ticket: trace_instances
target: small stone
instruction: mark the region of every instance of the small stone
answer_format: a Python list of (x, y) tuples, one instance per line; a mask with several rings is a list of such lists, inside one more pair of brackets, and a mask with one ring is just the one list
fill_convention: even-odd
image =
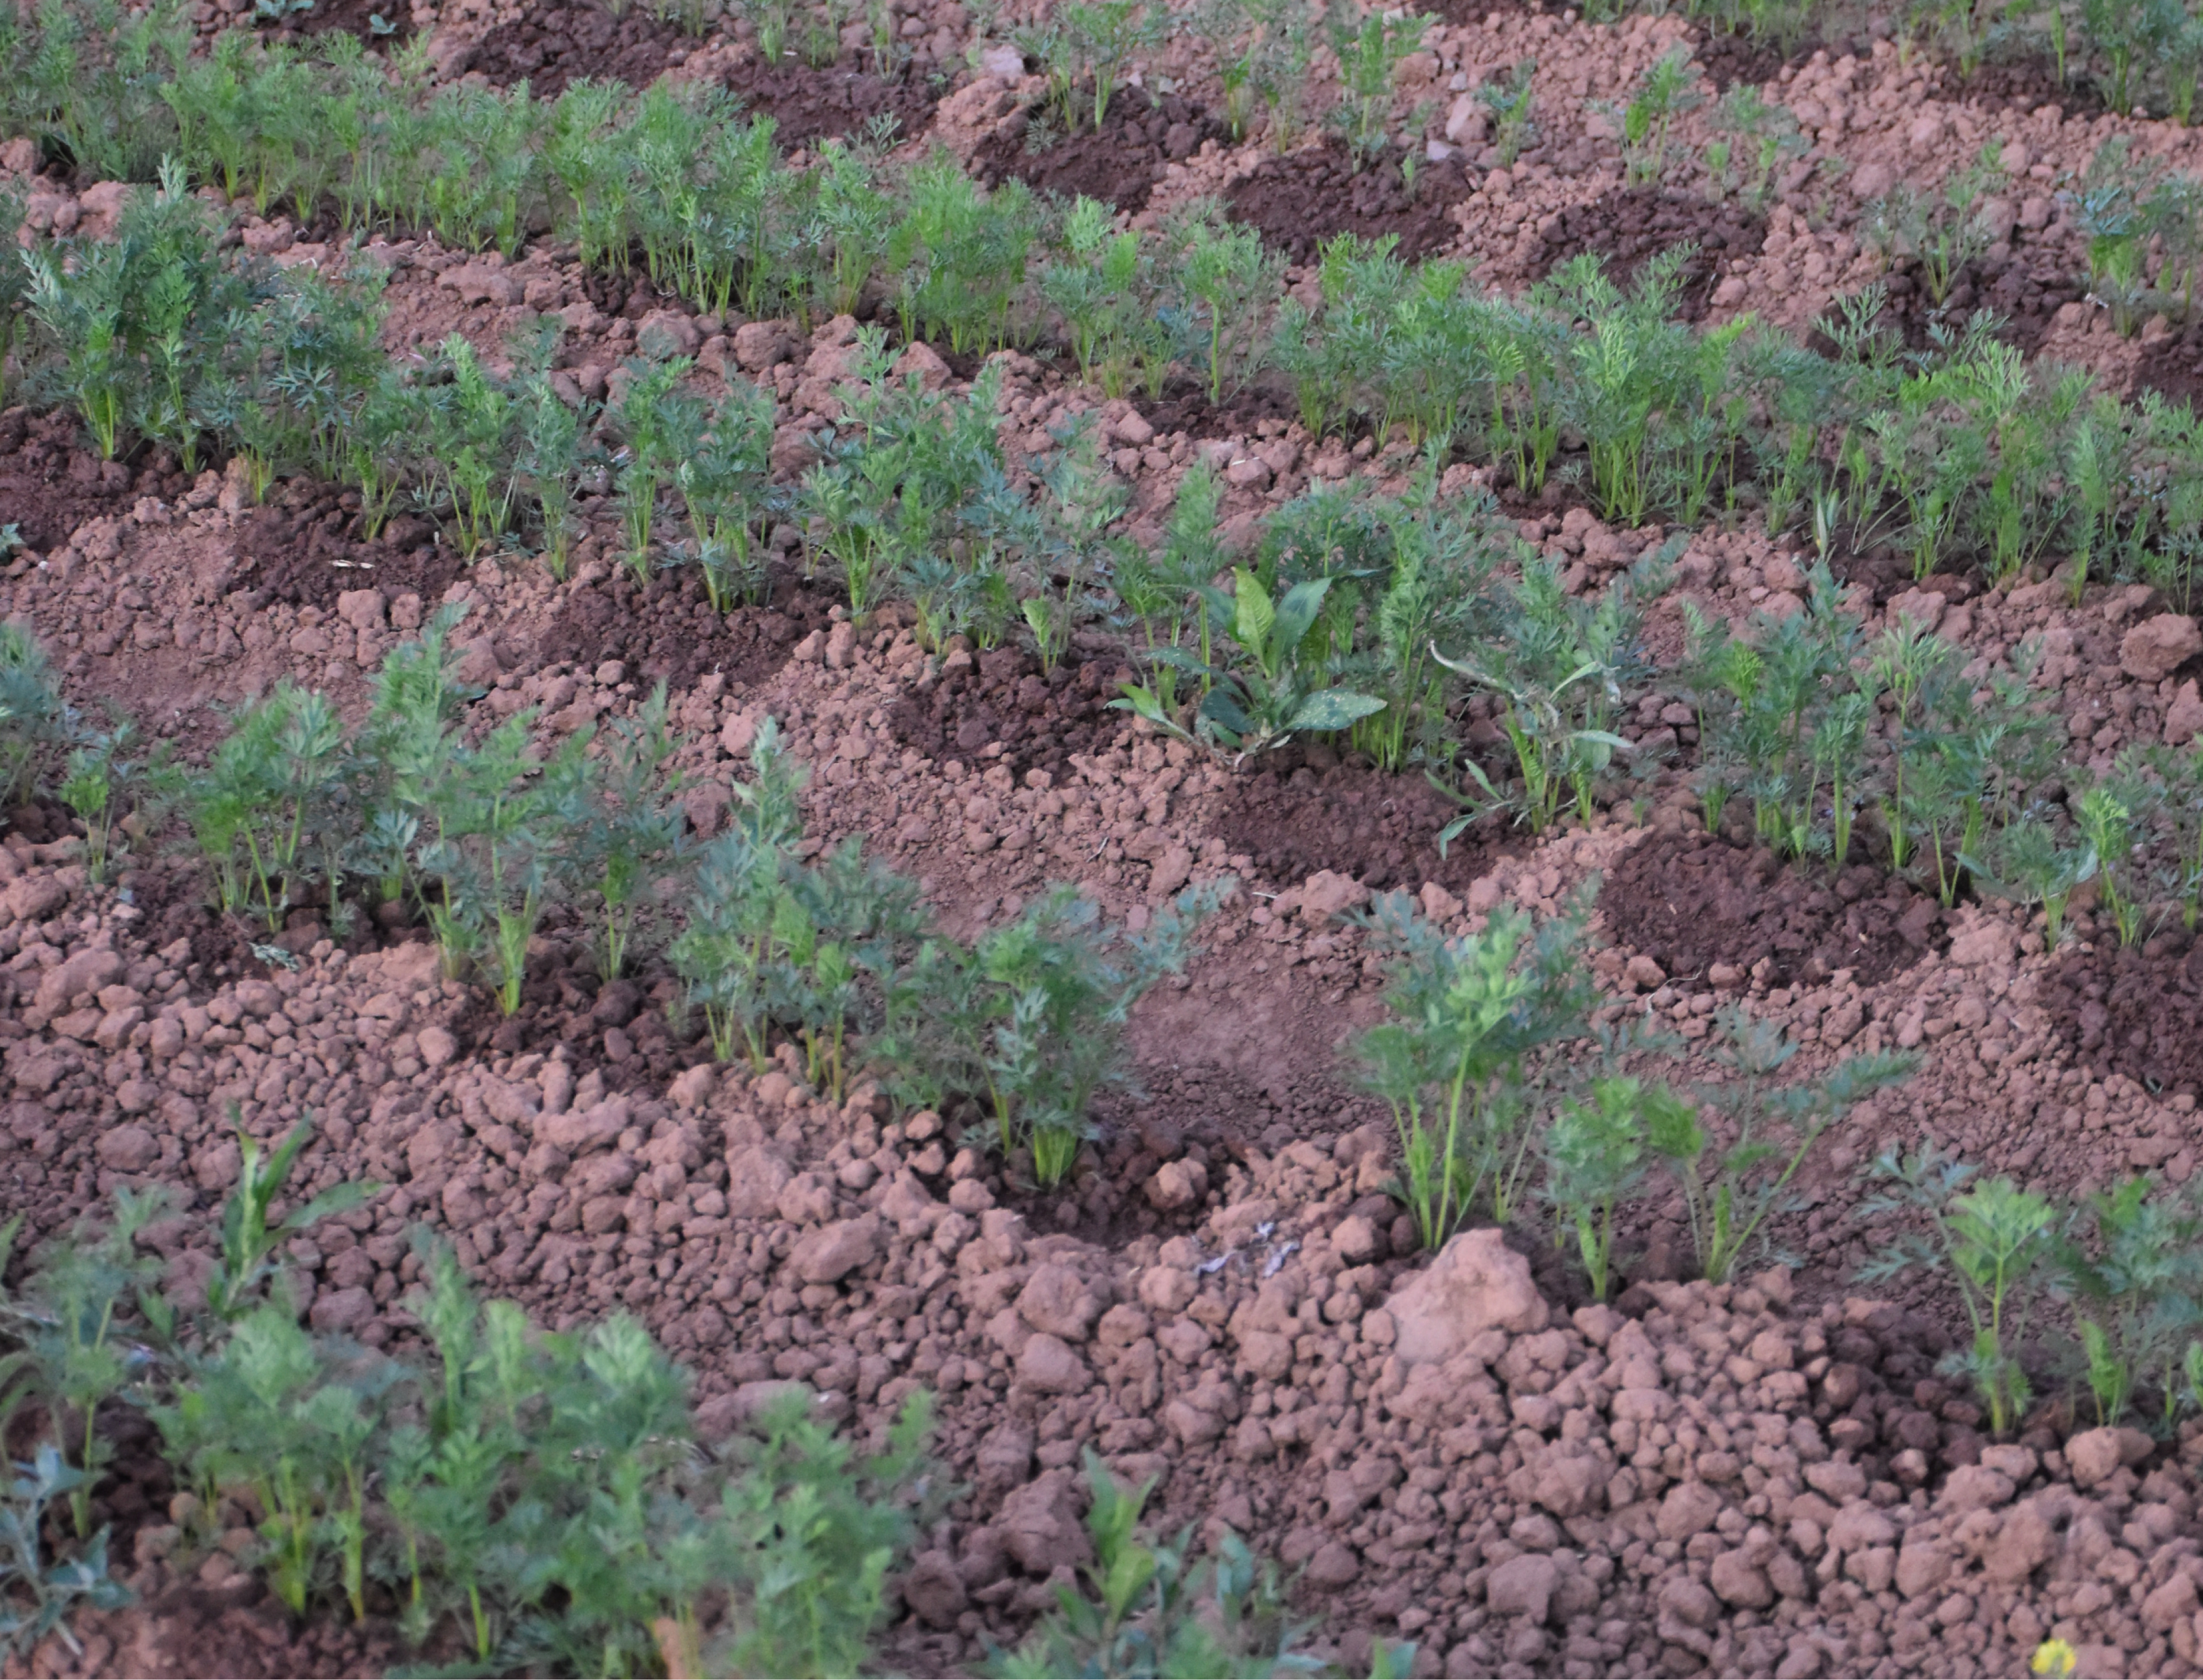
[(416, 1044), (422, 1063), (429, 1068), (440, 1068), (450, 1062), (458, 1053), (457, 1041), (452, 1033), (440, 1026), (431, 1026), (422, 1029), (416, 1036)]
[(1629, 958), (1624, 968), (1624, 977), (1633, 988), (1641, 992), (1655, 991), (1666, 983), (1668, 976), (1657, 961), (1646, 955), (1639, 953)]
[(1765, 1573), (1751, 1563), (1749, 1553), (1740, 1549), (1720, 1553), (1713, 1560), (1709, 1572), (1712, 1588), (1728, 1605), (1755, 1610), (1764, 1609), (1774, 1602), (1775, 1594)]
[(929, 1625), (939, 1629), (952, 1628), (968, 1604), (966, 1588), (952, 1556), (938, 1550), (919, 1553), (904, 1579), (901, 1593), (907, 1606)]
[(1721, 1607), (1712, 1591), (1689, 1576), (1672, 1576), (1659, 1591), (1657, 1602), (1660, 1612), (1691, 1627), (1701, 1629), (1710, 1627), (1719, 1616)]
[(335, 1334), (356, 1334), (374, 1318), (377, 1305), (370, 1291), (365, 1287), (357, 1287), (322, 1293), (315, 1300), (309, 1314), (310, 1322), (316, 1332)]
[(2166, 712), (2164, 736), (2166, 744), (2176, 747), (2185, 745), (2203, 733), (2203, 692), (2199, 692), (2198, 680), (2191, 678), (2179, 686)]
[(1207, 1193), (1208, 1181), (1207, 1169), (1200, 1163), (1187, 1159), (1165, 1162), (1148, 1181), (1143, 1191), (1150, 1204), (1160, 1211), (1176, 1211), (1196, 1204)]

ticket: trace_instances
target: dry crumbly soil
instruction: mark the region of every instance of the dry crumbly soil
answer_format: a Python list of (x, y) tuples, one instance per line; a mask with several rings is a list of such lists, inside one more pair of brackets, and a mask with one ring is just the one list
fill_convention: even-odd
[[(1875, 1302), (1849, 1281), (1875, 1240), (1854, 1216), (1855, 1170), (1884, 1148), (1932, 1142), (2064, 1196), (2142, 1168), (2186, 1182), (2198, 1165), (2203, 959), (2178, 935), (2117, 953), (2084, 902), (2073, 941), (1992, 903), (1946, 911), (1875, 869), (1781, 867), (1735, 832), (1709, 836), (1684, 780), (1695, 748), (1693, 713), (1657, 679), (1625, 724), (1650, 770), (1627, 800), (1542, 841), (1480, 826), (1440, 857), (1451, 805), (1319, 748), (1234, 772), (1109, 708), (1125, 649), (1098, 635), (1057, 673), (1013, 654), (925, 655), (893, 611), (858, 631), (786, 542), (765, 605), (715, 616), (677, 575), (637, 591), (610, 559), (610, 508), (563, 584), (525, 562), (461, 564), (423, 521), (362, 541), (355, 503), (307, 484), (261, 508), (222, 475), (100, 464), (65, 420), (0, 414), (0, 519), (28, 545), (0, 579), (0, 611), (36, 630), (85, 707), (113, 697), (187, 754), (220, 735), (226, 708), (290, 677), (357, 712), (382, 657), (440, 603), (460, 603), (476, 724), (534, 707), (546, 742), (630, 712), (664, 680), (685, 748), (688, 820), (707, 834), (761, 719), (776, 717), (811, 772), (809, 838), (853, 833), (964, 934), (1067, 879), (1137, 921), (1179, 886), (1232, 877), (1203, 955), (1141, 1003), (1131, 1030), (1144, 1096), (1114, 1099), (1072, 1186), (1038, 1198), (960, 1135), (962, 1116), (900, 1113), (869, 1086), (836, 1105), (791, 1077), (710, 1064), (661, 967), (599, 986), (562, 921), (533, 954), (523, 1009), (506, 1022), (442, 979), (419, 931), (301, 918), (273, 942), (205, 910), (187, 861), (133, 858), (120, 890), (92, 886), (56, 812), (17, 813), (0, 841), (0, 1198), (34, 1237), (127, 1183), (174, 1186), (195, 1212), (151, 1233), (176, 1279), (203, 1276), (210, 1213), (236, 1164), (228, 1109), (259, 1136), (311, 1108), (310, 1188), (371, 1176), (390, 1186), (289, 1251), (313, 1323), (380, 1345), (413, 1329), (407, 1230), (426, 1222), (486, 1285), (552, 1324), (623, 1305), (694, 1369), (711, 1431), (737, 1427), (775, 1384), (800, 1383), (861, 1435), (921, 1385), (942, 1397), (938, 1452), (967, 1489), (900, 1582), (883, 1665), (916, 1673), (967, 1672), (1050, 1603), (1080, 1559), (1080, 1455), (1092, 1446), (1122, 1476), (1155, 1478), (1165, 1525), (1227, 1526), (1296, 1568), (1326, 1648), (1350, 1667), (1374, 1638), (1413, 1638), (1418, 1674), (1967, 1674), (2016, 1672), (2044, 1636), (2081, 1651), (2082, 1673), (2194, 1672), (2203, 1579), (2195, 1440), (2074, 1432), (2054, 1403), (2015, 1442), (1934, 1372), (1956, 1328), (1948, 1300), (1921, 1289)], [(1381, 969), (1343, 914), (1374, 890), (1471, 931), (1506, 899), (1550, 914), (1595, 874), (1608, 1019), (1655, 1019), (1702, 1044), (1726, 1003), (1783, 1026), (1810, 1074), (1858, 1049), (1920, 1050), (1922, 1074), (1849, 1119), (1811, 1162), (1774, 1241), (1799, 1263), (1746, 1285), (1674, 1281), (1688, 1249), (1680, 1202), (1633, 1216), (1621, 1298), (1587, 1306), (1547, 1232), (1471, 1233), (1433, 1267), (1386, 1195), (1391, 1134), (1342, 1048), (1379, 1015)], [(1673, 230), (1700, 235), (1692, 309), (1716, 322), (1751, 310), (1802, 336), (1826, 302), (1876, 269), (1857, 240), (1857, 204), (1894, 175), (1932, 180), (1994, 143), (2010, 180), (2008, 236), (1966, 278), (2035, 354), (2082, 362), (2115, 389), (2159, 365), (2074, 298), (2081, 241), (2054, 192), (2113, 133), (2194, 168), (2188, 132), (1980, 92), (1879, 45), (1768, 71), (1812, 143), (1761, 218), (1680, 168), (1657, 193), (1624, 185), (1603, 107), (1687, 37), (1672, 20), (1593, 27), (1523, 9), (1451, 17), (1403, 102), (1429, 101), (1444, 163), (1431, 252), (1474, 257), (1479, 281), (1525, 286), (1577, 250), (1640, 262)], [(366, 252), (389, 269), (393, 348), (463, 334), (497, 358), (529, 311), (557, 313), (575, 393), (595, 395), (645, 331), (695, 354), (705, 382), (753, 379), (778, 400), (775, 469), (798, 470), (836, 411), (853, 322), (795, 328), (697, 316), (656, 295), (610, 291), (556, 251), (508, 263), (379, 240)], [(2192, 665), (2143, 679), (2122, 659), (2129, 631), (2163, 608), (2145, 589), (1984, 589), (1846, 566), (1869, 624), (1902, 612), (1964, 646), (1978, 675), (2037, 645), (2072, 754), (2096, 765), (2203, 722)], [(88, 1626), (80, 1664), (56, 1642), (38, 1673), (374, 1673), (405, 1658), (385, 1635), (293, 1630), (246, 1578), (179, 1553), (140, 1441), (102, 1493), (141, 1607)], [(1317, 443), (1260, 392), (1225, 408), (1102, 400), (1037, 361), (1004, 357), (1002, 437), (1013, 459), (1048, 447), (1048, 427), (1092, 410), (1134, 494), (1129, 528), (1149, 532), (1199, 456), (1232, 468), (1229, 531), (1242, 538), (1265, 510), (1319, 482), (1399, 486), (1410, 462), (1369, 438)], [(661, 40), (631, 7), (600, 49), (560, 50), (540, 16), (475, 7), (415, 10), (450, 75), (664, 69), (756, 92), (765, 84), (739, 36)], [(1181, 88), (1127, 153), (1144, 223), (1205, 192), (1256, 204), (1278, 179), (1320, 184), (1317, 144), (1281, 158), (1225, 143), (1175, 46), (1155, 72)], [(909, 145), (1024, 162), (1037, 79), (974, 72), (955, 5), (899, 13), (942, 86), (904, 117)], [(1739, 621), (1802, 588), (1801, 557), (1748, 529), (1692, 532), (1649, 639), (1672, 662), (1680, 602)], [(1521, 507), (1521, 531), (1589, 591), (1666, 535)], [(1460, 93), (1535, 57), (1539, 133), (1509, 169), (1489, 157)], [(283, 222), (243, 222), (245, 242), (282, 262), (335, 261)], [(839, 94), (788, 95), (830, 131)], [(1685, 115), (1680, 142), (1696, 150), (1711, 106)], [(958, 383), (941, 358), (913, 351), (920, 374)]]

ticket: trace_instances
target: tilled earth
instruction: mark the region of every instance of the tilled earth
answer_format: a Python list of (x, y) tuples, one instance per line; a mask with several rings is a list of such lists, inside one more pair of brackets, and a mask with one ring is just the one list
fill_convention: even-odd
[[(2196, 1669), (2202, 1526), (2194, 1441), (2076, 1430), (2057, 1381), (2016, 1441), (1934, 1371), (1957, 1328), (1943, 1295), (1860, 1299), (1850, 1281), (1887, 1233), (1860, 1226), (1854, 1171), (1884, 1148), (1932, 1142), (2065, 1197), (2146, 1168), (2185, 1182), (2197, 1167), (2194, 948), (2177, 933), (2117, 953), (2085, 901), (2063, 952), (2008, 908), (1964, 902), (1953, 912), (1858, 861), (1778, 867), (1735, 831), (1706, 836), (1686, 782), (1695, 729), (1671, 678), (1641, 698), (1625, 728), (1642, 774), (1588, 825), (1534, 841), (1481, 825), (1437, 847), (1453, 806), (1418, 777), (1391, 778), (1317, 749), (1237, 770), (1133, 727), (1109, 705), (1127, 652), (1106, 636), (1047, 677), (1015, 652), (927, 657), (892, 610), (859, 632), (784, 549), (769, 600), (720, 618), (676, 574), (638, 591), (608, 558), (612, 510), (587, 505), (575, 572), (461, 565), (424, 521), (369, 542), (336, 494), (289, 485), (255, 509), (226, 476), (100, 464), (64, 420), (0, 413), (0, 523), (18, 523), (0, 603), (51, 647), (78, 705), (113, 699), (186, 754), (204, 751), (228, 707), (291, 677), (357, 713), (375, 669), (442, 602), (460, 604), (479, 722), (535, 707), (546, 742), (629, 712), (666, 683), (700, 833), (765, 716), (811, 768), (810, 838), (848, 836), (921, 881), (947, 926), (969, 934), (1068, 879), (1135, 919), (1186, 884), (1235, 877), (1204, 955), (1135, 1012), (1142, 1097), (1119, 1098), (1066, 1191), (1037, 1198), (961, 1138), (965, 1115), (900, 1113), (870, 1087), (838, 1106), (793, 1079), (713, 1067), (661, 965), (599, 986), (580, 929), (554, 919), (507, 1021), (440, 978), (420, 929), (241, 928), (205, 909), (189, 861), (149, 845), (116, 890), (88, 880), (50, 810), (17, 813), (0, 840), (0, 1199), (45, 1235), (123, 1184), (171, 1185), (197, 1216), (155, 1239), (180, 1282), (204, 1274), (207, 1217), (234, 1173), (227, 1113), (262, 1136), (319, 1115), (308, 1187), (371, 1176), (389, 1188), (289, 1251), (311, 1321), (380, 1346), (412, 1329), (415, 1223), (439, 1228), (487, 1284), (556, 1324), (624, 1306), (698, 1375), (706, 1426), (735, 1428), (772, 1384), (800, 1382), (860, 1433), (923, 1385), (942, 1399), (938, 1452), (967, 1491), (901, 1582), (886, 1665), (963, 1672), (1014, 1638), (1083, 1556), (1079, 1455), (1090, 1445), (1125, 1476), (1158, 1476), (1157, 1517), (1237, 1530), (1302, 1569), (1298, 1598), (1350, 1668), (1374, 1639), (1414, 1639), (1419, 1674), (2016, 1672), (2052, 1635), (2080, 1650), (2082, 1674), (2188, 1674)], [(1726, 1003), (1784, 1026), (1801, 1073), (1856, 1049), (1917, 1049), (1917, 1078), (1862, 1108), (1810, 1162), (1774, 1242), (1798, 1267), (1722, 1289), (1673, 1281), (1687, 1248), (1680, 1202), (1633, 1211), (1612, 1307), (1586, 1305), (1548, 1227), (1470, 1234), (1433, 1267), (1386, 1194), (1391, 1133), (1344, 1047), (1380, 1010), (1381, 968), (1346, 913), (1397, 887), (1450, 928), (1480, 926), (1502, 901), (1559, 911), (1595, 874), (1608, 1019), (1651, 1017), (1701, 1044)], [(1422, 217), (1424, 247), (1525, 285), (1578, 248), (1627, 263), (1673, 231), (1721, 233), (1692, 292), (1708, 321), (1753, 311), (1802, 336), (1829, 298), (1879, 269), (1858, 206), (1893, 178), (1929, 180), (1994, 141), (2009, 176), (2001, 246), (1968, 282), (2048, 301), (2022, 341), (2121, 385), (2155, 364), (2071, 297), (2080, 240), (2055, 186), (2111, 133), (2194, 168), (2190, 132), (2010, 99), (1878, 44), (1769, 71), (1814, 149), (1762, 209), (1718, 199), (1692, 164), (1628, 198), (1602, 105), (1687, 38), (1674, 19), (1587, 26), (1521, 9), (1451, 19), (1407, 84), (1453, 152), (1418, 175), (1344, 184), (1341, 214)], [(617, 296), (552, 251), (509, 263), (390, 241), (393, 348), (460, 331), (493, 356), (524, 311), (557, 312), (576, 389), (598, 391), (646, 326), (697, 355), (705, 381), (753, 379), (773, 390), (777, 467), (836, 413), (853, 324), (696, 318), (646, 289)], [(2162, 670), (2129, 639), (2166, 604), (2139, 588), (1917, 589), (1861, 562), (1852, 599), (1872, 627), (1901, 611), (1964, 646), (1985, 672), (2031, 639), (2075, 757), (2094, 764), (2203, 724), (2194, 665)], [(141, 1608), (90, 1625), (80, 1664), (44, 1647), (41, 1672), (378, 1672), (406, 1659), (387, 1630), (299, 1632), (244, 1576), (178, 1552), (146, 1442), (102, 1492)], [(1028, 356), (1005, 354), (1002, 433), (1013, 458), (1049, 447), (1048, 428), (1095, 410), (1144, 534), (1198, 453), (1232, 473), (1230, 530), (1317, 482), (1399, 486), (1405, 451), (1307, 436), (1279, 396), (1105, 403)], [(675, 38), (647, 13), (440, 16), (412, 26), (493, 80), (582, 71), (709, 76), (830, 127), (840, 93), (797, 88), (738, 38)], [(1328, 154), (1231, 146), (1194, 65), (1121, 107), (1144, 222), (1206, 192), (1258, 207), (1273, 181), (1309, 196)], [(978, 72), (960, 6), (898, 8), (913, 54), (894, 87), (911, 144), (1046, 175), (1027, 148), (1037, 79)], [(1750, 529), (1692, 532), (1677, 592), (1721, 616), (1795, 599), (1802, 560)], [(1521, 534), (1597, 588), (1668, 532), (1609, 529), (1580, 509), (1523, 507)], [(1534, 57), (1539, 129), (1511, 169), (1456, 96)], [(258, 243), (295, 261), (328, 254), (247, 219)], [(1704, 144), (1710, 109), (1679, 118), (1680, 145)], [(1649, 641), (1680, 648), (1673, 601)]]

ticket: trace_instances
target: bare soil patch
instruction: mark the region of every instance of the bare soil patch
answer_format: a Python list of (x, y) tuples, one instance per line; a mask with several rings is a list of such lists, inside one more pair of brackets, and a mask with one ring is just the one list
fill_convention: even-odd
[(794, 58), (772, 65), (755, 57), (746, 61), (728, 77), (726, 84), (753, 113), (774, 119), (777, 139), (783, 150), (807, 146), (825, 139), (854, 135), (884, 116), (894, 119), (895, 139), (907, 141), (929, 127), (934, 108), (947, 90), (947, 83), (921, 76), (912, 66), (885, 74), (853, 62), (819, 68)]
[(1270, 764), (1234, 783), (1217, 831), (1231, 851), (1252, 856), (1256, 868), (1273, 881), (1296, 883), (1325, 869), (1356, 878), (1376, 890), (1437, 882), (1456, 893), (1465, 891), (1508, 848), (1505, 832), (1494, 823), (1481, 824), (1452, 840), (1442, 856), (1437, 837), (1458, 809), (1418, 773), (1389, 774), (1348, 761), (1319, 770), (1306, 763), (1297, 748), (1286, 748)]
[(271, 502), (251, 511), (237, 535), (237, 581), (265, 593), (267, 599), (333, 612), (341, 594), (375, 588), (392, 600), (410, 591), (432, 604), (464, 570), (457, 551), (437, 542), (428, 522), (403, 515), (391, 520), (376, 541), (361, 541), (355, 496), (348, 498), (335, 486), (302, 479), (287, 482)]
[(1328, 139), (1320, 145), (1268, 159), (1231, 186), (1224, 198), (1231, 218), (1258, 228), (1270, 245), (1296, 263), (1314, 261), (1324, 242), (1343, 232), (1373, 239), (1389, 234), (1397, 235), (1397, 256), (1411, 263), (1454, 244), (1460, 233), (1451, 210), (1473, 188), (1458, 163), (1420, 163), (1410, 187), (1401, 169), (1402, 152), (1393, 147), (1357, 169), (1344, 143)]
[(578, 586), (568, 595), (537, 643), (538, 663), (594, 667), (611, 660), (623, 663), (632, 678), (646, 685), (663, 681), (678, 693), (706, 672), (719, 671), (730, 685), (765, 681), (785, 663), (789, 648), (805, 634), (824, 624), (831, 598), (793, 579), (783, 579), (767, 606), (720, 612), (711, 605), (700, 577), (692, 572), (659, 572), (641, 590), (623, 571)]
[(1003, 648), (978, 654), (968, 669), (947, 673), (929, 689), (907, 695), (889, 710), (889, 726), (901, 743), (935, 760), (983, 758), (1008, 766), (1019, 782), (1032, 768), (1062, 775), (1072, 754), (1101, 751), (1125, 725), (1125, 716), (1109, 706), (1132, 673), (1115, 658), (1093, 659), (1042, 674), (1036, 660), (1020, 648)]
[[(1125, 88), (1113, 95), (1101, 129), (1084, 126), (1067, 135), (1054, 130), (1052, 112), (1032, 106), (1007, 118), (976, 149), (970, 163), (973, 174), (991, 188), (1013, 177), (1038, 191), (1068, 198), (1080, 195), (1103, 200), (1131, 212), (1143, 209), (1165, 164), (1190, 157), (1206, 139), (1224, 138), (1225, 127), (1201, 108), (1174, 94), (1157, 99), (1144, 89)], [(1090, 95), (1083, 108), (1090, 114)]]
[(1682, 319), (1697, 322), (1706, 315), (1715, 288), (1732, 269), (1759, 253), (1766, 234), (1766, 222), (1739, 204), (1716, 202), (1690, 193), (1651, 186), (1612, 189), (1591, 203), (1561, 211), (1556, 227), (1547, 235), (1533, 271), (1541, 277), (1580, 255), (1591, 251), (1604, 259), (1609, 276), (1625, 286), (1634, 279), (1645, 262), (1674, 247), (1687, 245), (1694, 248), (1682, 270), (1678, 310)]
[(2176, 926), (2138, 948), (2100, 947), (2067, 954), (2042, 979), (2040, 998), (2052, 1016), (2060, 1036), (2099, 1077), (2122, 1074), (2154, 1093), (2203, 1091), (2203, 1038), (2197, 1026), (2203, 1015), (2203, 949), (2185, 929)]
[(125, 507), (133, 491), (133, 473), (122, 462), (103, 462), (81, 447), (81, 429), (72, 414), (56, 411), (37, 414), (15, 407), (0, 417), (0, 524), (15, 524), (25, 545), (42, 552), (60, 545), (82, 522)]
[(1762, 847), (1737, 845), (1719, 836), (1685, 832), (1653, 834), (1629, 850), (1608, 874), (1598, 902), (1612, 938), (1651, 956), (1680, 985), (1722, 962), (1747, 972), (1763, 958), (1772, 964), (1769, 985), (1823, 980), (1840, 969), (1850, 969), (1860, 985), (1878, 984), (1912, 965), (1921, 955), (1947, 943), (1947, 915), (1934, 899), (1870, 867), (1849, 866), (1831, 883), (1826, 868), (1784, 864)]
[(598, 0), (583, 1), (495, 27), (477, 44), (465, 66), (501, 87), (524, 80), (539, 98), (556, 98), (574, 79), (619, 80), (634, 87), (647, 86), (696, 43), (676, 25), (636, 4), (616, 15)]

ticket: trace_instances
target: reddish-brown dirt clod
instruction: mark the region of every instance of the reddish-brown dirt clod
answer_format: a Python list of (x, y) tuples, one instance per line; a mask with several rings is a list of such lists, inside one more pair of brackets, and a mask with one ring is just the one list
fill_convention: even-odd
[(1832, 883), (1824, 865), (1782, 864), (1766, 850), (1701, 832), (1654, 833), (1635, 846), (1608, 873), (1598, 902), (1612, 938), (1649, 955), (1679, 984), (1722, 962), (1747, 971), (1763, 958), (1772, 964), (1767, 984), (1784, 985), (1797, 978), (1819, 981), (1844, 968), (1862, 985), (1885, 980), (1946, 941), (1948, 917), (1934, 899), (1866, 866), (1852, 865)]
[(1233, 220), (1259, 228), (1267, 243), (1296, 263), (1314, 261), (1323, 244), (1342, 232), (1372, 239), (1397, 234), (1396, 256), (1410, 263), (1447, 247), (1459, 236), (1452, 209), (1471, 189), (1461, 167), (1454, 163), (1420, 163), (1410, 187), (1403, 174), (1400, 151), (1394, 146), (1356, 166), (1344, 143), (1329, 139), (1320, 145), (1268, 159), (1226, 189), (1226, 210)]
[(1206, 139), (1221, 138), (1225, 130), (1210, 115), (1176, 94), (1156, 98), (1143, 89), (1124, 87), (1113, 95), (1101, 129), (1091, 127), (1091, 92), (1074, 92), (1072, 103), (1080, 125), (1067, 133), (1059, 131), (1060, 117), (1052, 106), (1034, 106), (1006, 121), (982, 143), (971, 159), (972, 173), (991, 188), (1013, 177), (1041, 192), (1095, 198), (1135, 213), (1143, 208), (1165, 164), (1190, 157)]
[(15, 524), (24, 544), (44, 552), (61, 544), (85, 521), (126, 507), (133, 493), (133, 475), (121, 462), (103, 462), (82, 447), (83, 429), (74, 415), (63, 410), (32, 414), (18, 407), (0, 414), (0, 508), (6, 512), (0, 524)]

